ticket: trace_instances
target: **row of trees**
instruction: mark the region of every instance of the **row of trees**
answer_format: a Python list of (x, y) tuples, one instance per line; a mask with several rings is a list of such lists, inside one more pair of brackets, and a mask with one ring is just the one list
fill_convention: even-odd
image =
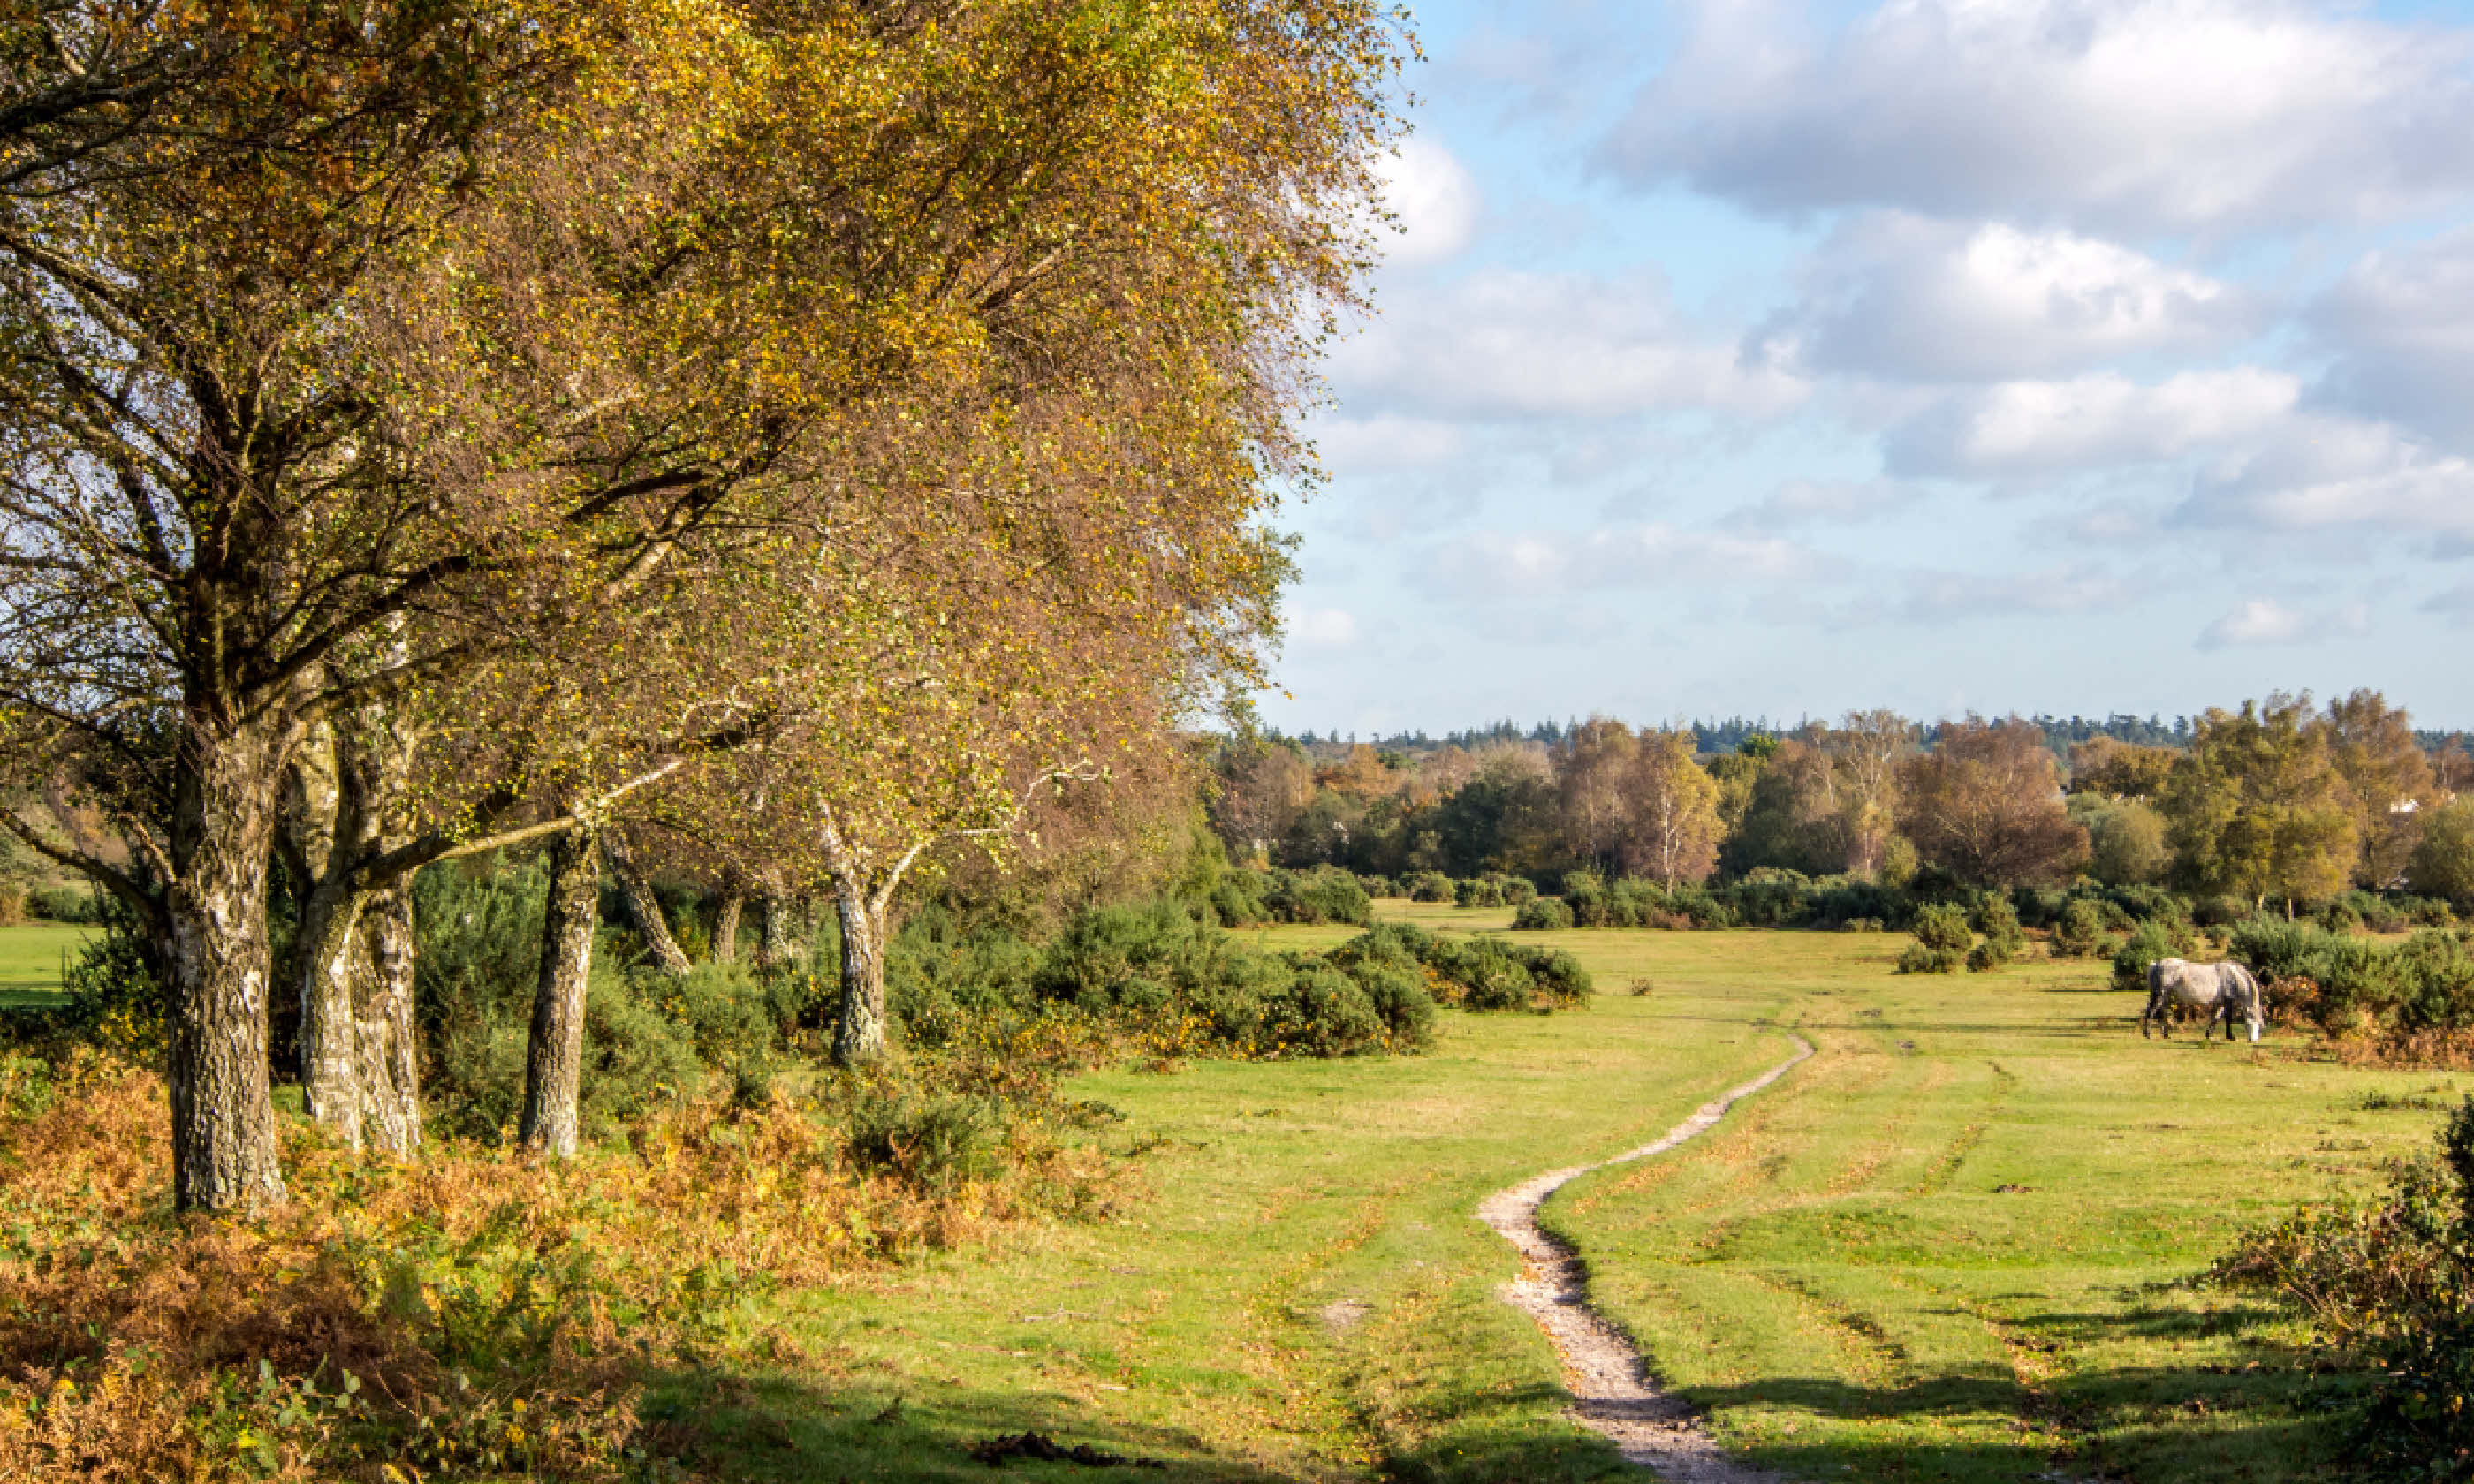
[[(1260, 521), (1281, 477), (1306, 476), (1291, 422), (1308, 395), (1313, 338), (1352, 296), (1367, 246), (1353, 227), (1399, 45), (1389, 12), (1359, 0), (1187, 0), (1121, 11), (1017, 0), (715, 6), (593, 0), (284, 0), (182, 5), (99, 0), (12, 12), (0, 46), (0, 766), (20, 801), (0, 826), (117, 898), (169, 997), (174, 1194), (184, 1209), (281, 1202), (268, 1063), (269, 1001), (299, 995), (306, 1106), (348, 1137), (404, 1154), (420, 1140), (407, 882), (436, 861), (511, 846), (547, 845), (552, 875), (522, 1136), (554, 1154), (573, 1149), (584, 989), (604, 842), (659, 955), (667, 940), (643, 873), (700, 874), (776, 921), (791, 896), (829, 895), (844, 929), (843, 1056), (880, 1047), (885, 915), (905, 874), (938, 839), (1003, 837), (1055, 779), (1095, 776), (1184, 713), (1203, 687), (1250, 678), (1285, 560)], [(267, 899), (279, 871), (302, 905), (294, 953), (275, 960)]]
[(2054, 884), (2085, 872), (2112, 884), (2158, 882), (2261, 902), (2324, 899), (2352, 886), (2474, 898), (2474, 762), (2457, 743), (2426, 750), (2403, 709), (2364, 689), (2325, 706), (2282, 694), (2195, 718), (2185, 746), (2141, 745), (2099, 734), (2074, 747), (2066, 768), (2036, 721), (1966, 719), (1928, 730), (1886, 710), (1850, 713), (1835, 727), (1809, 725), (1786, 736), (1752, 735), (1732, 752), (1696, 757), (1690, 733), (1635, 729), (1601, 717), (1567, 730), (1557, 746), (1522, 741), (1413, 754), (1357, 747), (1319, 764), (1303, 748), (1263, 736), (1235, 737), (1220, 751), (1215, 819), (1232, 850), (1299, 866), (1323, 861), (1388, 876), (1432, 869), (1462, 876), (1493, 870), (1546, 878), (1575, 867), (1648, 876), (1667, 885), (1767, 868), (1903, 881), (1928, 868), (1974, 885)]

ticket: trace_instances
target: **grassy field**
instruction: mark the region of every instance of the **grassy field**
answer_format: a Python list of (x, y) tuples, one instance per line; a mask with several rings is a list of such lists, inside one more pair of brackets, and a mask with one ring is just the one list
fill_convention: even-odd
[(93, 929), (85, 926), (49, 922), (36, 922), (0, 927), (0, 1007), (58, 1002), (63, 954), (74, 954)]
[[(1104, 1138), (1134, 1159), (1136, 1185), (1111, 1219), (1052, 1228), (794, 1301), (791, 1325), (812, 1357), (752, 1386), (688, 1380), (656, 1402), (720, 1441), (732, 1478), (985, 1478), (964, 1444), (1027, 1427), (1166, 1463), (1170, 1479), (1564, 1480), (1624, 1474), (1610, 1447), (1561, 1419), (1558, 1361), (1540, 1335), (1493, 1296), (1516, 1260), (1470, 1213), (1480, 1197), (1529, 1173), (1634, 1147), (1786, 1051), (1792, 1026), (1820, 1053), (1684, 1151), (1584, 1178), (1543, 1213), (1589, 1259), (1598, 1302), (1643, 1341), (1733, 1448), (1794, 1475), (1817, 1479), (2294, 1480), (2326, 1472), (2331, 1432), (2277, 1317), (2242, 1301), (2168, 1286), (2223, 1250), (2235, 1230), (2297, 1201), (2376, 1182), (2381, 1160), (2427, 1142), (2437, 1113), (2363, 1110), (2365, 1093), (2453, 1097), (2465, 1078), (2354, 1070), (2309, 1060), (2290, 1034), (2259, 1049), (2141, 1041), (2098, 965), (2036, 963), (1991, 976), (1894, 977), (1895, 936), (1621, 931), (1544, 935), (1587, 959), (1603, 993), (1588, 1011), (1550, 1017), (1449, 1016), (1428, 1058), (1107, 1072), (1072, 1089), (1124, 1114)], [(1386, 903), (1387, 912), (1447, 927), (1501, 927), (1508, 915)], [(1324, 946), (1346, 930), (1282, 929), (1255, 935), (1266, 946)], [(1091, 1476), (1065, 1464), (1013, 1463), (1031, 1477)]]

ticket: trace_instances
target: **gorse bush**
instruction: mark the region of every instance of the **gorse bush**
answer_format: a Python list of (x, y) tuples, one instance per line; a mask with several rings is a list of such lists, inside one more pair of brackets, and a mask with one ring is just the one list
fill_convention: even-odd
[(1594, 989), (1589, 972), (1568, 952), (1526, 946), (1488, 935), (1470, 939), (1445, 938), (1404, 923), (1385, 922), (1332, 951), (1329, 960), (1356, 974), (1364, 964), (1378, 963), (1421, 972), (1430, 999), (1470, 1010), (1549, 1010), (1582, 1006)]
[(1514, 930), (1528, 931), (1546, 931), (1567, 929), (1576, 925), (1571, 908), (1562, 898), (1554, 897), (1538, 897), (1522, 904), (1517, 910), (1511, 925)]
[(2015, 961), (2025, 953), (2027, 942), (2010, 899), (2001, 895), (1988, 895), (1978, 904), (1971, 917), (1971, 927), (1984, 935), (1982, 942), (1975, 945), (1967, 953), (1967, 967), (1972, 971), (1987, 971)]
[(2074, 899), (2066, 903), (2053, 926), (2050, 941), (2050, 951), (2057, 957), (2084, 958), (2098, 956), (2105, 947), (2107, 922), (2102, 905), (2090, 899)]
[(2373, 1377), (2347, 1451), (2367, 1476), (2385, 1479), (2462, 1480), (2474, 1476), (2474, 1312), (2466, 1299), (2474, 1290), (2474, 1098), (2457, 1110), (2439, 1135), (2436, 1156), (2399, 1164), (2385, 1194), (2365, 1204), (2302, 1210), (2271, 1227), (2247, 1233), (2202, 1281), (2273, 1292), (2307, 1317), (2320, 1345)]
[(1910, 928), (1914, 941), (1898, 959), (1895, 971), (1902, 973), (1953, 973), (1967, 961), (1974, 937), (1964, 911), (1955, 905), (1940, 904), (1919, 909)]
[(1440, 872), (1425, 871), (1416, 873), (1405, 879), (1406, 895), (1414, 901), (1427, 903), (1447, 903), (1456, 900), (1456, 886), (1453, 878)]
[(2457, 933), (2428, 928), (2392, 946), (2351, 932), (2334, 932), (2316, 923), (2260, 919), (2243, 924), (2231, 934), (2230, 950), (2261, 978), (2281, 1017), (2309, 1022), (2330, 1035), (2358, 1036), (2406, 1055), (2462, 1055), (2474, 1029), (2474, 957)]

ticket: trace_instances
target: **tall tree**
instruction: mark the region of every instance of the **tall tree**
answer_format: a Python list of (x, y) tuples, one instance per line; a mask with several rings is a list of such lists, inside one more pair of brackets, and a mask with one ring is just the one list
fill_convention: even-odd
[(2263, 701), (2245, 701), (2237, 713), (2213, 707), (2196, 721), (2189, 755), (2174, 768), (2161, 802), (2179, 876), (2195, 888), (2240, 895), (2258, 907), (2274, 896), (2292, 905), (2342, 891), (2358, 856), (2358, 809), (2335, 763), (2329, 733), (2313, 715), (2310, 697), (2272, 693)]
[(2045, 744), (2042, 728), (2015, 718), (1991, 724), (1976, 718), (1946, 726), (1932, 750), (1908, 758), (1901, 767), (1904, 802), (1901, 826), (1922, 856), (1972, 883), (2003, 887), (2061, 880), (2088, 855), (2088, 833), (2069, 819), (2061, 794), (2058, 761)]
[(1594, 716), (1574, 728), (1555, 758), (1556, 781), (1560, 798), (1562, 830), (1571, 853), (1601, 871), (1615, 870), (1637, 823), (1637, 769), (1641, 748), (1630, 726), (1608, 717)]
[[(500, 758), (498, 771), (426, 770), (463, 786), (435, 829), (331, 866), (339, 918), (424, 861), (471, 847), (555, 778), (565, 808), (516, 834), (567, 831), (765, 709), (762, 696), (654, 708), (611, 733), (594, 685), (564, 682), (565, 663), (694, 590), (676, 568), (773, 565), (777, 538), (827, 546), (851, 527), (902, 532), (921, 496), (908, 483), (857, 491), (840, 482), (860, 441), (892, 427), (876, 399), (1001, 383), (1028, 367), (1211, 347), (1192, 363), (1205, 405), (1271, 395), (1358, 265), (1333, 203), (1362, 192), (1395, 52), (1390, 17), (1365, 4), (1210, 0), (1106, 14), (1032, 3), (764, 8), (279, 0), (275, 5), (142, 8), (136, 49), (216, 50), (235, 27), (249, 39), (180, 93), (177, 127), (134, 132), (61, 158), (0, 205), (0, 395), (12, 600), (0, 620), (0, 748), (21, 778), (61, 774), (119, 809), (136, 870), (15, 821), (16, 832), (128, 900), (171, 979), (174, 1193), (183, 1207), (256, 1207), (281, 1200), (265, 1061), (267, 872), (290, 761), (311, 730), (371, 707), (409, 709), (430, 727), (429, 754)], [(457, 710), (498, 692), (545, 755), (475, 736)], [(1104, 524), (1073, 554), (1104, 565), (1151, 535)], [(1276, 469), (1295, 441), (1257, 419)], [(1234, 323), (1255, 361), (1220, 357)], [(740, 637), (708, 608), (708, 637)]]
[(2328, 704), (2320, 725), (2326, 729), (2330, 759), (2353, 802), (2360, 850), (2352, 872), (2355, 884), (2372, 890), (2386, 890), (2402, 880), (2419, 833), (2420, 806), (2437, 801), (2438, 787), (2431, 764), (2415, 737), (2410, 716), (2403, 707), (2390, 707), (2378, 690), (2359, 689)]
[(1680, 882), (1704, 880), (1715, 867), (1719, 841), (1718, 786), (1695, 761), (1692, 733), (1661, 730), (1639, 738), (1627, 781), (1629, 826), (1623, 856), (1628, 868), (1661, 881), (1670, 891)]

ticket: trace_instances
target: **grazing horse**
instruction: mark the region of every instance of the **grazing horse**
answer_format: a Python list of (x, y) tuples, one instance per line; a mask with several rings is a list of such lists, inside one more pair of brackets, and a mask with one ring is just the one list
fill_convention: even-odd
[(2147, 1038), (2151, 1021), (2161, 1026), (2163, 1035), (2170, 1040), (2169, 1002), (2206, 1008), (2211, 1013), (2201, 1034), (2204, 1041), (2219, 1019), (2224, 1023), (2226, 1041), (2233, 1040), (2233, 1016), (2239, 1011), (2247, 1019), (2252, 1042), (2259, 1041), (2263, 1022), (2263, 994), (2258, 981), (2244, 966), (2234, 962), (2195, 963), (2174, 958), (2155, 960), (2147, 969), (2148, 999), (2141, 1019), (2142, 1038)]

